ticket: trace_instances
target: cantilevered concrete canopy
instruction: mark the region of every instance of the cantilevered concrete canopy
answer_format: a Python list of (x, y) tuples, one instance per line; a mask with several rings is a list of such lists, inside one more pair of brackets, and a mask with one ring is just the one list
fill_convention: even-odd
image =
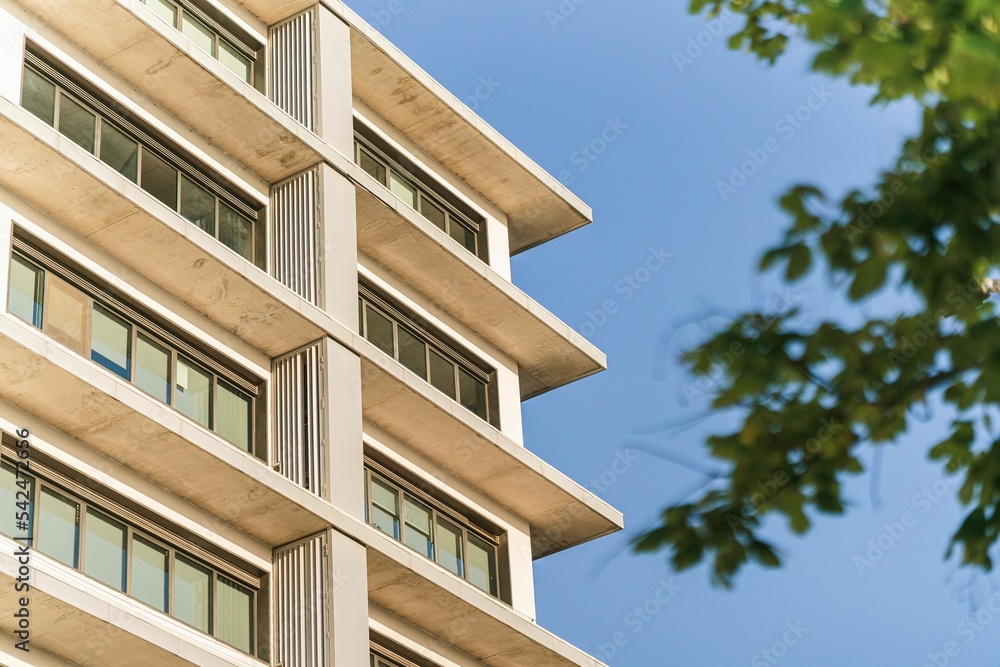
[(5, 187), (138, 273), (185, 302), (273, 358), (321, 338), (323, 330), (302, 314), (301, 309), (319, 311), (136, 186), (20, 107), (0, 97), (0, 165)]
[(42, 649), (82, 667), (257, 667), (266, 667), (267, 663), (227, 646), (149, 608), (97, 582), (84, 577), (36, 552), (32, 552), (30, 566), (32, 573), (30, 593), (16, 591), (19, 564), (15, 555), (15, 541), (0, 535), (0, 607), (4, 612), (0, 617), (0, 631), (11, 635), (17, 628), (17, 620), (13, 615), (21, 597), (29, 597), (31, 655)]
[[(353, 92), (356, 97), (396, 127), (425, 152), (461, 178), (508, 216), (511, 254), (515, 254), (587, 224), (592, 218), (591, 210), (556, 179), (542, 169), (443, 87), (339, 0), (321, 0), (351, 27), (351, 48)], [(271, 24), (315, 4), (306, 0), (237, 0), (264, 23)]]
[(8, 315), (0, 315), (0, 397), (106, 456), (117, 461), (269, 546), (278, 546), (322, 530), (329, 525), (328, 505), (260, 462), (198, 426), (136, 388), (98, 367), (95, 363), (50, 341), (45, 335)]
[(438, 391), (359, 336), (354, 343), (362, 357), (362, 396), (364, 417), (396, 437), (447, 471), (465, 481), (527, 520), (531, 527), (533, 557), (538, 558), (622, 529), (622, 515), (603, 501)]
[(369, 601), (400, 617), (491, 667), (602, 667), (600, 662), (471, 586), (455, 578), (434, 563), (390, 539), (374, 528), (366, 527), (365, 541), (370, 545), (367, 549)]
[(60, 32), (122, 78), (138, 88), (172, 114), (268, 182), (276, 182), (321, 161), (321, 156), (303, 140), (309, 133), (262, 95), (153, 14), (144, 4), (135, 0), (67, 0), (57, 3), (46, 0), (18, 0), (26, 9)]
[(603, 370), (606, 366), (606, 356), (593, 345), (449, 237), (386, 191), (383, 198), (373, 194), (385, 189), (365, 174), (369, 188), (357, 187), (358, 248), (364, 252), (517, 362), (519, 369), (522, 400)]

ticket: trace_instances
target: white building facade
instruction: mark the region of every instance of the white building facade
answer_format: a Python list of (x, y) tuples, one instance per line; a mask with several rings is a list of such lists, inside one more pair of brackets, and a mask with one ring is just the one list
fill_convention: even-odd
[(531, 453), (521, 428), (521, 401), (604, 369), (604, 354), (511, 284), (509, 257), (590, 222), (591, 211), (337, 0), (0, 0), (0, 366), (0, 665), (373, 667), (594, 666), (599, 662), (536, 624), (532, 561), (620, 529), (621, 514)]

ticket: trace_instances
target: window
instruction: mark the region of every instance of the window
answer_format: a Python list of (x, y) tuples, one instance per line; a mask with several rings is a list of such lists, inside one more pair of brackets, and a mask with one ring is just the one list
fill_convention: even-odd
[(84, 280), (20, 239), (15, 239), (16, 252), (12, 256), (12, 277), (8, 299), (8, 311), (91, 360), (217, 434), (243, 450), (263, 457), (263, 452), (255, 452), (255, 430), (254, 425), (256, 385), (208, 358), (165, 329), (140, 315), (95, 285)]
[(426, 219), (446, 233), (470, 252), (483, 260), (487, 259), (485, 238), (482, 233), (482, 223), (475, 220), (475, 214), (460, 212), (458, 204), (447, 201), (445, 197), (435, 192), (432, 179), (418, 170), (415, 165), (402, 166), (403, 156), (389, 157), (395, 153), (367, 128), (358, 125), (355, 140), (355, 161), (362, 169)]
[(489, 594), (498, 597), (498, 551), (499, 537), (480, 528), (460, 513), (419, 489), (383, 466), (369, 459), (366, 463), (366, 520), (373, 526)]
[(194, 4), (183, 0), (143, 0), (153, 13), (172, 27), (178, 29), (199, 48), (217, 59), (227, 68), (246, 82), (255, 85), (255, 65), (256, 53), (260, 48), (256, 45), (250, 45)]
[(22, 106), (85, 150), (94, 155), (155, 198), (248, 260), (257, 260), (255, 233), (257, 219), (260, 215), (255, 204), (239, 200), (230, 192), (233, 188), (221, 185), (204, 169), (196, 167), (123, 117), (119, 115), (33, 54), (26, 54), (22, 92)]
[[(221, 561), (111, 501), (84, 487), (32, 461), (33, 475), (18, 474), (5, 461), (0, 468), (0, 499), (15, 493), (17, 477), (31, 482), (22, 486), (28, 490), (33, 523), (33, 540), (38, 551), (146, 604), (247, 653), (254, 654), (256, 647), (256, 604), (258, 577), (233, 566), (220, 567)], [(12, 521), (6, 521), (8, 512), (0, 521), (0, 533), (14, 537)], [(73, 486), (78, 492), (67, 490), (64, 486)], [(14, 508), (13, 500), (6, 506)]]
[(391, 356), (440, 391), (459, 403), (482, 419), (498, 427), (497, 411), (491, 404), (490, 386), (495, 373), (477, 366), (453, 344), (446, 344), (440, 335), (436, 335), (376, 294), (366, 286), (362, 284), (359, 305), (361, 335), (382, 351)]

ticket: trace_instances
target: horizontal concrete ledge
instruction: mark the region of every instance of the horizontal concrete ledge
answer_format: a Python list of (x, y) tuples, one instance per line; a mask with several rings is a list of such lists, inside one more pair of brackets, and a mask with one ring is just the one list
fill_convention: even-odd
[(329, 527), (332, 506), (270, 469), (266, 465), (85, 358), (48, 339), (43, 334), (8, 315), (0, 316), (0, 397), (139, 474), (272, 548), (312, 534)]
[(127, 266), (271, 357), (279, 356), (321, 337), (325, 328), (316, 324), (316, 320), (330, 320), (323, 312), (214, 239), (20, 107), (0, 97), (0, 184)]
[(134, 667), (138, 665), (162, 667), (266, 667), (266, 663), (238, 651), (136, 601), (34, 551), (30, 554), (31, 592), (20, 592), (15, 589), (20, 564), (15, 556), (16, 542), (0, 535), (0, 608), (5, 610), (0, 619), (0, 631), (10, 635), (17, 630), (14, 613), (22, 596), (30, 599), (30, 648), (44, 650), (82, 667)]
[(363, 416), (450, 473), (463, 480), (528, 521), (531, 527), (533, 557), (538, 558), (619, 530), (624, 526), (621, 513), (449, 398), (362, 338), (356, 337), (354, 345), (361, 352)]
[(592, 344), (480, 260), (474, 257), (446, 234), (394, 197), (366, 173), (366, 187), (357, 187), (357, 221), (359, 250), (372, 258), (515, 361), (519, 367), (521, 396), (524, 400), (606, 369), (606, 356)]
[(370, 545), (367, 552), (369, 601), (379, 606), (491, 667), (601, 667), (600, 662), (433, 563), (390, 539), (375, 529), (368, 527), (365, 541)]
[(195, 46), (179, 32), (160, 20), (139, 0), (68, 0), (55, 4), (48, 0), (19, 0), (21, 5), (189, 126), (265, 180), (276, 182), (321, 161), (321, 156), (313, 144), (319, 140), (259, 92)]

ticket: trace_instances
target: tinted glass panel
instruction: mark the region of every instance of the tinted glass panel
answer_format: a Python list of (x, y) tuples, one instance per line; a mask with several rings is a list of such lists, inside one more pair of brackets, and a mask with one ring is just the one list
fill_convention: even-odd
[(446, 227), (446, 215), (444, 210), (421, 195), (420, 202), (420, 211), (423, 216), (443, 231)]
[(188, 13), (184, 11), (182, 22), (182, 30), (183, 34), (193, 41), (201, 49), (214, 56), (215, 54), (215, 36), (212, 30), (200, 21), (194, 18)]
[(177, 211), (178, 171), (164, 160), (147, 150), (143, 149), (141, 163), (141, 187), (157, 199), (172, 209)]
[(457, 526), (439, 516), (437, 520), (437, 535), (436, 543), (437, 549), (437, 562), (450, 571), (460, 576), (464, 576), (462, 545), (462, 532)]
[(130, 357), (131, 327), (126, 322), (99, 306), (95, 305), (93, 315), (92, 342), (91, 358), (98, 363), (127, 380), (131, 380), (131, 361)]
[(393, 325), (391, 321), (373, 308), (366, 306), (367, 317), (365, 337), (368, 340), (381, 350), (390, 356), (394, 356)]
[(432, 385), (452, 398), (456, 398), (455, 373), (455, 367), (453, 363), (432, 349), (430, 352), (430, 381)]
[(398, 495), (395, 490), (381, 482), (373, 476), (371, 482), (371, 489), (372, 511), (371, 522), (376, 528), (397, 539), (399, 538), (399, 518)]
[(487, 415), (486, 404), (486, 384), (464, 369), (459, 366), (458, 371), (459, 387), (460, 393), (459, 400), (463, 405), (481, 418), (486, 419)]
[(215, 235), (216, 223), (216, 198), (205, 189), (183, 175), (181, 181), (181, 205), (180, 212), (182, 216), (210, 234)]
[(39, 505), (38, 550), (74, 568), (79, 565), (79, 505), (43, 486)]
[(219, 240), (225, 245), (247, 259), (253, 261), (253, 223), (224, 203), (220, 201), (220, 221)]
[(220, 640), (248, 653), (252, 652), (254, 632), (253, 613), (253, 595), (250, 590), (221, 576), (218, 579), (217, 593), (218, 597), (214, 633)]
[(251, 61), (234, 47), (224, 41), (220, 41), (218, 57), (221, 63), (231, 71), (248, 83), (252, 81), (252, 72)]
[(374, 178), (384, 185), (387, 185), (387, 170), (383, 163), (377, 159), (364, 149), (359, 147), (359, 166)]
[(399, 345), (400, 349), (399, 354), (399, 359), (402, 364), (419, 375), (426, 380), (427, 378), (427, 369), (426, 344), (414, 334), (404, 327), (400, 326), (398, 328)]
[(191, 362), (182, 357), (178, 361), (176, 406), (179, 411), (206, 427), (210, 427), (211, 403), (211, 379), (210, 375)]
[(220, 380), (217, 385), (217, 400), (215, 430), (221, 436), (246, 451), (250, 451), (251, 447), (250, 436), (251, 431), (250, 426), (251, 402), (250, 398), (235, 388)]
[(89, 508), (86, 517), (84, 572), (102, 582), (124, 592), (126, 586), (126, 529), (124, 525), (105, 516)]
[(22, 106), (27, 110), (50, 125), (54, 125), (56, 89), (55, 85), (30, 68), (25, 68), (22, 84)]
[(210, 632), (211, 588), (211, 575), (210, 571), (182, 555), (177, 554), (174, 561), (174, 604), (173, 615), (180, 620), (206, 632)]
[(8, 308), (11, 313), (36, 327), (41, 328), (42, 324), (42, 314), (44, 271), (17, 255), (12, 255)]
[(140, 333), (137, 340), (136, 363), (136, 375), (135, 384), (140, 388), (164, 403), (170, 403), (171, 387), (170, 374), (171, 356), (169, 351), (152, 339)]
[(169, 586), (168, 575), (168, 554), (166, 550), (151, 542), (139, 536), (134, 536), (132, 541), (131, 566), (131, 595), (136, 598), (164, 612), (168, 611), (167, 604)]
[(133, 182), (138, 182), (138, 144), (108, 122), (102, 122), (101, 135), (101, 146), (100, 159)]
[(394, 194), (408, 204), (411, 208), (416, 208), (417, 204), (417, 191), (411, 184), (400, 176), (395, 172), (390, 172), (390, 189)]
[(477, 252), (476, 243), (476, 234), (460, 223), (452, 219), (451, 225), (449, 231), (450, 236), (468, 250), (474, 254)]
[(482, 590), (492, 595), (497, 595), (496, 576), (496, 551), (495, 547), (470, 534), (468, 542), (467, 562), (468, 566), (468, 581)]
[[(25, 477), (21, 478), (29, 483), (26, 487), (22, 488), (17, 484), (17, 477), (14, 468), (5, 463), (0, 466), (0, 507), (4, 508), (0, 513), (0, 533), (9, 537), (20, 538), (32, 534), (31, 524), (33, 511), (30, 506), (18, 508), (16, 503), (25, 502), (23, 496), (18, 500), (17, 491), (28, 493), (29, 499), (32, 495), (32, 479)], [(17, 525), (18, 518), (14, 513), (24, 511), (29, 513), (27, 530)]]
[(167, 0), (146, 0), (147, 6), (159, 17), (168, 23), (172, 26), (176, 26), (177, 16), (177, 6)]
[(59, 105), (59, 132), (89, 152), (93, 154), (95, 150), (96, 116), (90, 112), (66, 95), (61, 93)]
[(428, 507), (407, 496), (404, 499), (404, 517), (406, 525), (405, 532), (405, 544), (427, 557), (434, 559), (431, 518), (431, 513)]
[(44, 331), (60, 342), (81, 354), (87, 354), (86, 338), (90, 328), (89, 323), (90, 299), (81, 291), (57, 277), (50, 275), (47, 282), (47, 292), (45, 296)]

